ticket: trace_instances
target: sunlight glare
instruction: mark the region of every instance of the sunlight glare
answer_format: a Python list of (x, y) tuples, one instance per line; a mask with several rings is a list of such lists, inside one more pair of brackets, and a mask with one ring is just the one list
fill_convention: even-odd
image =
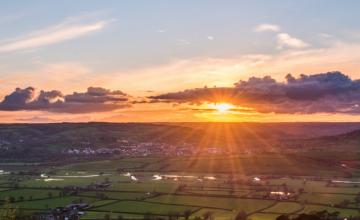
[(214, 104), (214, 107), (219, 113), (224, 114), (228, 112), (232, 107), (233, 109), (233, 106), (227, 103), (217, 103), (219, 104)]

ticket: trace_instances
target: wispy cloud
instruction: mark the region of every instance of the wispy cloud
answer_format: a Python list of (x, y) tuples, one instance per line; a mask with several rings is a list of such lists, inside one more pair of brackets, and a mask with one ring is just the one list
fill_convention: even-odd
[(254, 31), (259, 32), (279, 32), (281, 28), (277, 25), (271, 24), (261, 24), (257, 26), (254, 29)]
[(13, 22), (16, 21), (24, 16), (23, 14), (7, 14), (9, 15), (4, 15), (0, 16), (0, 24)]
[(185, 39), (176, 39), (177, 42), (182, 45), (190, 45), (191, 43), (191, 42)]
[(300, 39), (293, 37), (286, 33), (280, 33), (277, 35), (277, 39), (278, 47), (279, 49), (288, 48), (293, 48), (300, 49), (305, 48), (309, 46), (309, 44)]
[(0, 42), (0, 53), (17, 51), (33, 49), (62, 42), (81, 37), (85, 36), (89, 34), (100, 30), (104, 28), (110, 21), (104, 20), (83, 23), (80, 18), (80, 20), (72, 19), (66, 19), (65, 21), (59, 24), (29, 33), (23, 36), (17, 37), (11, 40)]

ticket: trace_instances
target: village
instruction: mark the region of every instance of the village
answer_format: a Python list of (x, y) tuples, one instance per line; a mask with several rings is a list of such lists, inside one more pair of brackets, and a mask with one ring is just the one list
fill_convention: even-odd
[(210, 155), (214, 155), (229, 154), (230, 152), (220, 147), (210, 147), (202, 149), (197, 149), (194, 145), (188, 144), (183, 144), (179, 146), (165, 143), (149, 142), (142, 142), (137, 144), (131, 144), (123, 145), (112, 147), (92, 147), (90, 146), (86, 147), (72, 148), (62, 151), (63, 154), (72, 155), (82, 156), (103, 155), (110, 155), (133, 156), (187, 156), (201, 154)]

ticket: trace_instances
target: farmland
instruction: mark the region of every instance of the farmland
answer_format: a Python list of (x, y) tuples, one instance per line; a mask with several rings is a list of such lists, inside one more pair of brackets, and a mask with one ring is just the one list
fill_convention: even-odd
[[(359, 201), (360, 189), (359, 176), (356, 176), (357, 170), (317, 161), (313, 158), (291, 155), (261, 154), (255, 157), (246, 155), (240, 155), (229, 157), (223, 161), (221, 157), (175, 158), (122, 158), (93, 161), (76, 162), (62, 166), (50, 167), (36, 165), (41, 168), (41, 175), (31, 174), (25, 164), (14, 164), (6, 166), (9, 170), (0, 176), (0, 199), (4, 201), (11, 198), (11, 205), (27, 213), (40, 212), (74, 203), (85, 203), (89, 205), (81, 219), (125, 218), (132, 219), (139, 219), (156, 217), (165, 218), (171, 216), (194, 219), (209, 215), (216, 219), (234, 219), (237, 213), (243, 210), (250, 219), (273, 219), (282, 214), (293, 215), (325, 210), (332, 212), (338, 212), (341, 217), (359, 216), (360, 206)], [(106, 187), (89, 187), (100, 184), (106, 184)], [(18, 172), (23, 169), (29, 173)], [(273, 194), (275, 191), (282, 194)]]
[[(360, 126), (358, 123), (350, 124), (261, 124), (133, 124), (82, 123), (78, 124), (8, 125), (0, 126), (0, 211), (11, 209), (24, 216), (39, 216), (46, 219), (46, 213), (61, 212), (79, 204), (84, 206), (76, 215), (85, 220), (101, 219), (234, 219), (239, 215), (253, 220), (274, 219), (281, 215), (294, 216), (304, 213), (320, 212), (326, 210), (332, 215), (336, 215), (340, 218), (348, 218), (360, 215), (360, 180), (359, 145), (360, 130), (348, 131)], [(226, 135), (228, 131), (232, 131), (232, 142)], [(315, 136), (322, 134), (328, 136)]]

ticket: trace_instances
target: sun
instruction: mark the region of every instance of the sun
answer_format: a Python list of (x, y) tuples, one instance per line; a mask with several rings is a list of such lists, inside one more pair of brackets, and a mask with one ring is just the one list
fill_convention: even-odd
[(219, 104), (214, 104), (214, 107), (219, 113), (224, 114), (226, 113), (231, 109), (234, 107), (230, 104), (226, 103), (217, 103)]

